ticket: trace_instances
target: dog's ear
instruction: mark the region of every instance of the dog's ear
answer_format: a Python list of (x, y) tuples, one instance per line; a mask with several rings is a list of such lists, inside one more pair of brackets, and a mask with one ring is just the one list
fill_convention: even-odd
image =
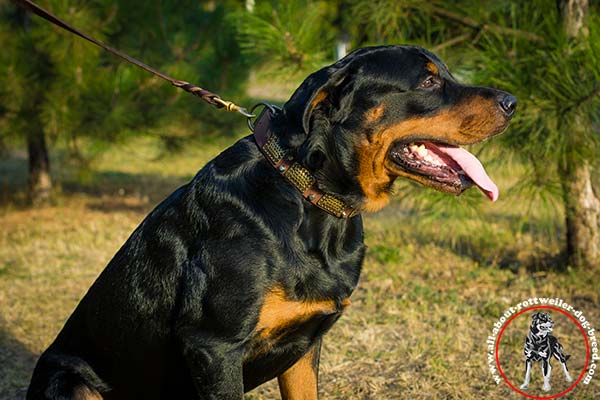
[[(339, 62), (322, 69), (312, 74), (299, 86), (290, 99), (283, 107), (284, 116), (291, 126), (296, 126), (298, 135), (294, 135), (294, 146), (299, 146), (297, 156), (298, 161), (310, 170), (319, 170), (325, 162), (326, 146), (326, 134), (329, 129), (329, 119), (339, 87), (346, 81), (347, 69), (344, 65), (340, 66)], [(317, 119), (317, 108), (319, 117)]]
[(532, 321), (533, 321), (537, 320), (540, 316), (541, 313), (539, 312), (535, 312), (537, 313), (532, 314)]
[(343, 121), (351, 115), (356, 78), (360, 73), (362, 63), (358, 61), (371, 53), (379, 51), (380, 47), (368, 47), (357, 49), (335, 63), (312, 74), (299, 86), (290, 99), (283, 107), (283, 114), (290, 125), (297, 127), (301, 137), (297, 136), (293, 139), (298, 147), (297, 160), (309, 169), (314, 171), (320, 168), (326, 161), (326, 154), (333, 154), (331, 147), (340, 141), (331, 139), (332, 124)]
[(337, 92), (344, 83), (348, 83), (349, 80), (348, 71), (349, 73), (348, 62), (339, 62), (313, 73), (301, 84), (288, 101), (284, 104), (283, 109), (286, 119), (296, 126), (301, 126), (304, 134), (308, 135), (310, 132), (310, 121), (313, 111), (321, 105), (332, 105), (337, 96)]
[(351, 84), (358, 65), (357, 60), (370, 53), (378, 51), (377, 47), (364, 47), (366, 48), (357, 49), (335, 63), (319, 70), (310, 75), (298, 88), (289, 100), (284, 104), (283, 109), (286, 119), (290, 122), (302, 127), (304, 133), (308, 135), (310, 132), (310, 120), (313, 112), (316, 108), (325, 103), (335, 106), (339, 106), (339, 94), (343, 87), (347, 87)]

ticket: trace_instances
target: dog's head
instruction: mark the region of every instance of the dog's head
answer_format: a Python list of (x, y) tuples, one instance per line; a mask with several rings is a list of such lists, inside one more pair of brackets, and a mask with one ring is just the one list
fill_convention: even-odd
[(544, 312), (537, 312), (532, 315), (532, 319), (531, 328), (532, 331), (540, 336), (545, 336), (552, 332), (554, 323), (552, 319), (548, 313)]
[(458, 195), (475, 183), (492, 201), (498, 197), (498, 190), (476, 157), (458, 146), (480, 142), (504, 131), (516, 108), (516, 99), (511, 95), (491, 88), (462, 85), (454, 79), (443, 62), (432, 53), (420, 47), (404, 46), (379, 46), (357, 50), (337, 62), (310, 75), (282, 108), (286, 124), (297, 131), (296, 142), (300, 162), (314, 172), (322, 189), (337, 194), (349, 203), (366, 211), (375, 211), (387, 204), (393, 182), (398, 177), (404, 177), (444, 192)]

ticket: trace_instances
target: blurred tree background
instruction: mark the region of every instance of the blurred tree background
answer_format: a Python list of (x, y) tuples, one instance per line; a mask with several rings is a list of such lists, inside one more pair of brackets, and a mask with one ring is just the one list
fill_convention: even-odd
[[(252, 103), (246, 87), (257, 77), (298, 84), (306, 74), (331, 62), (351, 49), (368, 45), (411, 43), (430, 48), (449, 64), (459, 79), (470, 83), (495, 86), (517, 95), (520, 107), (508, 133), (480, 150), (494, 154), (498, 163), (518, 160), (528, 171), (511, 190), (525, 193), (531, 201), (549, 203), (564, 210), (565, 244), (571, 265), (600, 265), (600, 204), (595, 174), (599, 166), (600, 134), (600, 4), (586, 0), (476, 1), (401, 0), (265, 1), (92, 1), (39, 0), (40, 4), (88, 33), (174, 77), (203, 86), (243, 105)], [(33, 203), (43, 202), (51, 194), (51, 176), (47, 153), (59, 144), (68, 148), (72, 157), (84, 160), (110, 148), (110, 144), (132, 135), (158, 135), (168, 150), (176, 150), (193, 138), (216, 130), (227, 132), (244, 127), (237, 117), (217, 112), (166, 83), (17, 8), (7, 0), (0, 0), (0, 40), (4, 48), (0, 56), (0, 144), (27, 146), (30, 166), (29, 191)], [(440, 194), (410, 191), (411, 184), (403, 184), (423, 209), (440, 200)], [(83, 137), (95, 145), (82, 150), (78, 144)]]
[[(7, 0), (0, 0), (0, 38), (3, 48), (0, 59), (0, 140), (19, 139), (27, 146), (29, 158), (29, 195), (34, 205), (50, 198), (52, 186), (47, 146), (58, 145), (66, 146), (71, 156), (84, 162), (98, 152), (107, 150), (111, 144), (132, 135), (155, 134), (162, 139), (167, 149), (177, 149), (192, 132), (187, 128), (191, 123), (200, 124), (207, 129), (231, 127), (231, 118), (199, 105), (186, 94), (148, 73), (130, 65), (89, 43), (52, 25), (46, 21), (19, 8)], [(232, 26), (224, 21), (229, 13), (242, 6), (236, 2), (158, 1), (145, 2), (83, 1), (48, 0), (39, 4), (90, 35), (123, 50), (168, 74), (219, 89), (224, 96), (241, 94), (246, 77), (245, 61), (240, 54)], [(83, 150), (79, 145), (82, 138), (93, 141), (93, 145)]]

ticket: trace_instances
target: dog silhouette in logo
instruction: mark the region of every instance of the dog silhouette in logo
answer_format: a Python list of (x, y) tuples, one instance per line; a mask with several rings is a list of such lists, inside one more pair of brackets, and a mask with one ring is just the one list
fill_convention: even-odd
[(550, 381), (551, 371), (552, 370), (550, 362), (553, 356), (561, 363), (565, 376), (567, 382), (573, 382), (566, 363), (570, 356), (564, 354), (562, 345), (558, 341), (555, 336), (551, 335), (555, 323), (547, 312), (538, 312), (532, 315), (532, 322), (524, 346), (524, 351), (526, 368), (524, 381), (520, 388), (527, 389), (529, 385), (531, 376), (531, 371), (533, 362), (541, 361), (544, 382), (543, 387), (544, 392), (551, 389)]

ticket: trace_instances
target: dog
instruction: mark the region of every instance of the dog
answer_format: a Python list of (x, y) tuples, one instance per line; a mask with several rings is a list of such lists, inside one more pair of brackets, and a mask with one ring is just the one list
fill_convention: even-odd
[(38, 360), (28, 390), (27, 399), (242, 399), (245, 392), (277, 377), (282, 399), (316, 399), (319, 360), (322, 338), (350, 304), (349, 299), (358, 282), (365, 251), (361, 213), (379, 210), (388, 203), (395, 178), (404, 177), (455, 196), (474, 185), (494, 201), (499, 191), (475, 157), (459, 146), (485, 140), (504, 131), (514, 113), (517, 101), (513, 95), (490, 88), (459, 84), (438, 57), (423, 48), (411, 46), (377, 46), (356, 50), (339, 61), (310, 75), (280, 109), (263, 114), (256, 123), (255, 134), (241, 139), (204, 166), (193, 179), (157, 206), (131, 235), (85, 295), (56, 338)]
[(525, 366), (525, 376), (524, 381), (520, 388), (524, 390), (528, 388), (530, 381), (531, 373), (531, 369), (533, 362), (542, 361), (543, 382), (543, 390), (547, 391), (551, 390), (550, 379), (552, 369), (550, 362), (553, 356), (561, 363), (567, 383), (573, 381), (568, 370), (567, 362), (571, 355), (565, 355), (562, 346), (554, 336), (550, 334), (553, 330), (554, 322), (548, 313), (544, 312), (537, 312), (532, 315), (532, 322), (524, 344)]

